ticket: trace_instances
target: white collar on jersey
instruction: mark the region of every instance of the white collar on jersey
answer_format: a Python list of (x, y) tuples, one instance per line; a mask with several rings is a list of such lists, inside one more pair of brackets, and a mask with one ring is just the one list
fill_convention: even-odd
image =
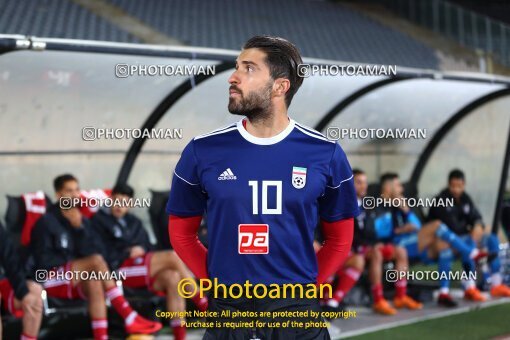
[(265, 138), (261, 137), (257, 137), (252, 135), (247, 131), (243, 125), (244, 118), (237, 122), (237, 128), (243, 138), (252, 143), (260, 145), (270, 145), (275, 144), (281, 141), (285, 138), (291, 133), (295, 125), (295, 121), (289, 117), (289, 123), (287, 127), (282, 131), (278, 134), (274, 136)]

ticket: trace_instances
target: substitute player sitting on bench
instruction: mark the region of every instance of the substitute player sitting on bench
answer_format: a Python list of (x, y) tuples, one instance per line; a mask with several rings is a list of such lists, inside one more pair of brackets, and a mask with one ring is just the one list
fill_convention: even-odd
[[(448, 207), (440, 206), (431, 208), (429, 214), (429, 219), (439, 219), (464, 240), (468, 244), (473, 247), (477, 247), (488, 252), (488, 262), (491, 275), (490, 280), (491, 285), (490, 294), (494, 297), (510, 297), (510, 288), (502, 282), (501, 267), (501, 262), (499, 258), (499, 241), (497, 235), (484, 232), (484, 224), (480, 213), (470, 196), (465, 191), (465, 175), (460, 169), (455, 169), (450, 172), (448, 179), (448, 186), (435, 198), (445, 200), (453, 200), (453, 207)], [(477, 288), (473, 280), (465, 280), (463, 284), (465, 292), (464, 298), (472, 301), (483, 301), (487, 299)], [(475, 261), (471, 258), (462, 257), (463, 266), (465, 271), (470, 272), (476, 272)]]
[[(455, 303), (449, 294), (449, 281), (448, 277), (453, 259), (451, 247), (458, 251), (465, 258), (476, 260), (485, 254), (474, 247), (467, 244), (458, 237), (445, 225), (437, 219), (423, 225), (419, 219), (406, 204), (403, 194), (403, 187), (396, 173), (386, 173), (381, 178), (381, 197), (389, 203), (377, 208), (378, 212), (374, 225), (377, 238), (382, 241), (389, 242), (395, 247), (394, 251), (397, 259), (396, 268), (399, 272), (408, 270), (409, 259), (419, 260), (425, 263), (433, 263), (438, 262), (438, 267), (440, 274), (440, 293), (437, 304), (448, 307), (456, 307)], [(395, 282), (396, 290), (396, 296), (393, 302), (396, 308), (406, 307), (410, 309), (416, 309), (421, 308), (421, 304), (415, 302), (406, 295), (407, 279), (399, 275)], [(384, 314), (394, 314), (395, 311), (387, 306), (380, 306), (376, 303), (373, 309)], [(382, 287), (378, 286), (380, 291), (382, 296)]]
[[(132, 309), (113, 279), (107, 280), (81, 279), (88, 276), (81, 273), (96, 273), (95, 278), (108, 276), (108, 266), (101, 255), (94, 239), (89, 220), (82, 216), (77, 206), (71, 204), (80, 199), (80, 192), (78, 180), (68, 173), (57, 177), (54, 181), (54, 186), (58, 203), (51, 207), (38, 221), (32, 231), (30, 247), (36, 263), (36, 269), (48, 270), (48, 278), (43, 285), (47, 292), (48, 296), (63, 299), (87, 299), (89, 312), (92, 322), (93, 333), (95, 339), (107, 339), (107, 313), (105, 299), (105, 293), (117, 313), (124, 319), (126, 332), (130, 334), (137, 333), (154, 333), (160, 329), (162, 324), (144, 319)], [(72, 277), (69, 281), (69, 273)]]
[[(128, 185), (115, 185), (112, 191), (112, 199), (114, 203), (111, 208), (103, 208), (98, 211), (91, 220), (95, 231), (100, 236), (102, 253), (111, 269), (125, 273), (126, 278), (123, 282), (124, 286), (132, 288), (144, 288), (166, 297), (168, 311), (177, 312), (185, 311), (185, 300), (178, 294), (177, 285), (181, 279), (192, 276), (183, 263), (173, 251), (152, 251), (152, 246), (147, 232), (144, 228), (140, 219), (129, 212), (129, 204), (116, 204), (123, 202), (127, 202), (134, 197), (134, 190)], [(169, 322), (176, 339), (185, 339), (185, 329), (181, 325), (180, 318), (175, 318)], [(207, 310), (207, 298), (200, 299), (198, 294), (192, 299), (200, 310)]]

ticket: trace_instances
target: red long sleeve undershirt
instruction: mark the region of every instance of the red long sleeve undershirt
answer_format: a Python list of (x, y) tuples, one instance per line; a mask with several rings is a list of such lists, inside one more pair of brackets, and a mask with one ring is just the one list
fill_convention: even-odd
[(201, 216), (187, 217), (179, 217), (174, 215), (170, 215), (168, 228), (169, 228), (170, 241), (177, 254), (180, 258), (188, 267), (198, 279), (204, 279), (208, 278), (207, 263), (207, 250), (198, 238), (197, 234), (202, 218)]
[[(178, 255), (194, 274), (198, 278), (208, 278), (207, 263), (207, 250), (199, 240), (197, 234), (202, 216), (188, 217), (180, 217), (173, 215), (169, 215), (169, 231), (171, 244)], [(353, 218), (332, 222), (328, 222), (321, 220), (321, 225), (323, 236), (325, 240), (323, 246), (317, 254), (318, 266), (317, 284), (321, 284), (342, 265), (347, 258), (351, 247), (353, 237), (354, 223)]]
[(323, 283), (335, 272), (343, 265), (349, 254), (352, 245), (354, 230), (354, 218), (349, 218), (333, 222), (327, 222), (321, 219), (321, 226), (324, 242), (322, 247), (317, 254), (318, 267), (317, 284)]

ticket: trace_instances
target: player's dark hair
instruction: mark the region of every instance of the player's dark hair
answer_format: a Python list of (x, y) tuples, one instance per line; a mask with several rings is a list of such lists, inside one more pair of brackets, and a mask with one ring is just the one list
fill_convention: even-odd
[(388, 172), (388, 173), (383, 174), (380, 178), (380, 186), (381, 188), (387, 183), (385, 182), (393, 181), (393, 180), (398, 178), (399, 177), (397, 173)]
[(257, 48), (264, 52), (266, 55), (265, 63), (269, 68), (272, 79), (285, 78), (290, 81), (290, 87), (285, 96), (285, 100), (287, 108), (289, 107), (293, 97), (303, 83), (303, 77), (298, 76), (298, 65), (302, 64), (302, 59), (295, 45), (280, 37), (268, 36), (254, 36), (247, 41), (243, 47), (243, 49)]
[(112, 190), (112, 196), (116, 194), (123, 195), (125, 195), (131, 198), (135, 197), (134, 196), (134, 189), (130, 186), (127, 184), (116, 184)]
[(453, 179), (459, 179), (465, 181), (465, 176), (463, 171), (459, 169), (454, 169), (449, 173), (448, 178), (448, 182), (449, 182)]
[(57, 176), (55, 179), (54, 178), (53, 184), (55, 192), (62, 190), (66, 183), (70, 181), (74, 181), (78, 182), (78, 180), (73, 175), (69, 174), (65, 174)]
[(366, 173), (362, 170), (358, 168), (354, 168), (352, 171), (354, 177), (355, 176), (364, 174)]

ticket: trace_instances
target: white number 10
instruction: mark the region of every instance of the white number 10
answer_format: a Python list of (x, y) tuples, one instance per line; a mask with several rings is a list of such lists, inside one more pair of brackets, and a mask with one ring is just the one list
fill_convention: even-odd
[[(282, 214), (282, 181), (262, 181), (262, 214)], [(253, 215), (258, 214), (258, 181), (249, 181), (249, 186), (253, 187), (252, 188), (252, 199)], [(271, 185), (276, 188), (276, 208), (268, 208), (268, 198), (267, 200), (268, 189)]]

